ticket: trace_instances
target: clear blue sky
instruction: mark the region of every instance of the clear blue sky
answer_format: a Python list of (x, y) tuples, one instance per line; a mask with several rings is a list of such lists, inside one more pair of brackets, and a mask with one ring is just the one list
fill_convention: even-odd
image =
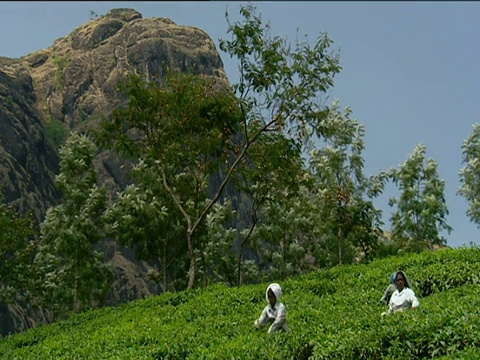
[[(450, 235), (444, 233), (449, 245), (455, 247), (472, 242), (480, 244), (480, 230), (466, 217), (467, 201), (455, 193), (460, 185), (458, 173), (461, 167), (461, 144), (470, 134), (474, 123), (480, 122), (480, 49), (478, 43), (480, 32), (480, 2), (358, 2), (253, 2), (265, 20), (271, 21), (273, 33), (284, 36), (294, 43), (297, 27), (300, 35), (307, 34), (312, 42), (320, 32), (327, 32), (334, 42), (333, 49), (339, 51), (343, 70), (336, 78), (335, 87), (330, 94), (331, 99), (338, 98), (343, 106), (350, 106), (356, 119), (366, 126), (365, 173), (369, 175), (402, 164), (418, 143), (426, 144), (427, 156), (439, 161), (439, 176), (446, 182), (446, 198), (450, 213), (446, 221), (455, 229)], [(145, 17), (166, 17), (181, 25), (195, 26), (207, 32), (218, 46), (218, 38), (228, 38), (225, 12), (228, 7), (231, 16), (238, 16), (238, 9), (243, 2), (81, 2), (0, 2), (0, 56), (17, 57), (51, 46), (57, 38), (67, 35), (77, 27), (90, 20), (90, 10), (101, 16), (113, 8), (134, 8)], [(384, 211), (384, 219), (388, 228), (391, 209), (388, 205), (388, 197), (398, 195), (392, 185), (376, 205)], [(237, 64), (220, 52), (228, 76), (232, 82), (236, 80)]]

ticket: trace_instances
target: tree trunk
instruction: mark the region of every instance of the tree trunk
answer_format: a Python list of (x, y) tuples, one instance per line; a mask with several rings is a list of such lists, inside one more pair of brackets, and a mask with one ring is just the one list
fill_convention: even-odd
[(78, 271), (76, 268), (75, 272), (74, 289), (74, 311), (77, 312), (78, 312), (79, 307), (78, 300)]
[(205, 287), (208, 285), (207, 276), (207, 266), (205, 257), (205, 253), (202, 248), (200, 253), (201, 257), (202, 264), (203, 268), (203, 287)]
[(166, 257), (167, 245), (166, 246), (167, 242), (166, 240), (162, 243), (164, 244), (163, 255), (163, 291), (166, 292), (167, 290), (167, 261)]
[(338, 233), (338, 245), (339, 265), (342, 265), (342, 232), (340, 227), (339, 226)]
[(191, 290), (193, 288), (195, 280), (195, 254), (192, 243), (192, 235), (190, 229), (187, 232), (188, 253), (189, 253), (190, 260), (189, 275), (189, 280), (187, 289)]

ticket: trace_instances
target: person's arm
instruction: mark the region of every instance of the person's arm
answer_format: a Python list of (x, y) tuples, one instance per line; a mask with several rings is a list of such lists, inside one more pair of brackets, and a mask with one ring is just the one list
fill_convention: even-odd
[(268, 306), (266, 307), (265, 307), (261, 314), (260, 318), (255, 320), (254, 324), (255, 328), (259, 328), (265, 326), (266, 323), (268, 319), (267, 314), (267, 310)]
[(277, 331), (277, 330), (281, 328), (286, 319), (286, 310), (284, 306), (282, 305), (283, 306), (279, 306), (279, 307), (276, 318), (270, 327), (268, 331), (268, 333), (272, 333)]
[(409, 295), (409, 300), (411, 304), (411, 309), (419, 307), (419, 301), (412, 289), (410, 296)]

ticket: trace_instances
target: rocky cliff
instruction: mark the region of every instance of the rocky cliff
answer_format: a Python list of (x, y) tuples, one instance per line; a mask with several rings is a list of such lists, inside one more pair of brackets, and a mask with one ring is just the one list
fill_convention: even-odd
[[(114, 9), (107, 14), (84, 24), (58, 40), (50, 48), (30, 54), (18, 59), (0, 58), (0, 179), (4, 187), (5, 201), (14, 204), (20, 212), (32, 210), (38, 223), (42, 221), (47, 209), (61, 201), (61, 196), (54, 186), (54, 178), (60, 168), (57, 150), (71, 130), (83, 132), (97, 126), (122, 100), (116, 89), (117, 83), (133, 72), (152, 80), (161, 79), (168, 67), (181, 70), (192, 68), (199, 73), (214, 77), (224, 84), (229, 84), (214, 43), (205, 32), (197, 28), (177, 25), (171, 20), (164, 18), (143, 19), (140, 13), (131, 9)], [(146, 272), (151, 266), (144, 262), (136, 262), (130, 252), (109, 242), (107, 253), (115, 268), (116, 279), (109, 300), (113, 305), (162, 291), (147, 279)], [(111, 192), (121, 189), (129, 181), (121, 169), (121, 160), (105, 151), (96, 158), (102, 181)], [(19, 310), (16, 306), (0, 307), (2, 334), (23, 330), (44, 320), (38, 312), (35, 319), (29, 319), (25, 309)]]

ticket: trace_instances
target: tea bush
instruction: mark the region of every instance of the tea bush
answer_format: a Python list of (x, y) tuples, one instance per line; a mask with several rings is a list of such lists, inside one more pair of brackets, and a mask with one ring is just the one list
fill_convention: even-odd
[[(376, 260), (367, 265), (340, 266), (303, 275), (280, 282), (284, 293), (282, 300), (288, 311), (288, 322), (293, 332), (268, 335), (266, 329), (254, 330), (253, 323), (266, 304), (265, 295), (266, 283), (235, 288), (218, 285), (192, 291), (164, 294), (132, 302), (117, 308), (105, 308), (76, 315), (65, 321), (43, 326), (0, 340), (0, 358), (11, 359), (293, 359), (396, 359), (400, 358), (477, 359), (480, 354), (480, 323), (477, 318), (480, 305), (480, 250), (476, 247), (443, 250)], [(381, 313), (387, 309), (379, 300), (389, 282), (390, 273), (402, 267), (413, 282), (413, 288), (420, 300), (420, 308), (383, 317)]]

